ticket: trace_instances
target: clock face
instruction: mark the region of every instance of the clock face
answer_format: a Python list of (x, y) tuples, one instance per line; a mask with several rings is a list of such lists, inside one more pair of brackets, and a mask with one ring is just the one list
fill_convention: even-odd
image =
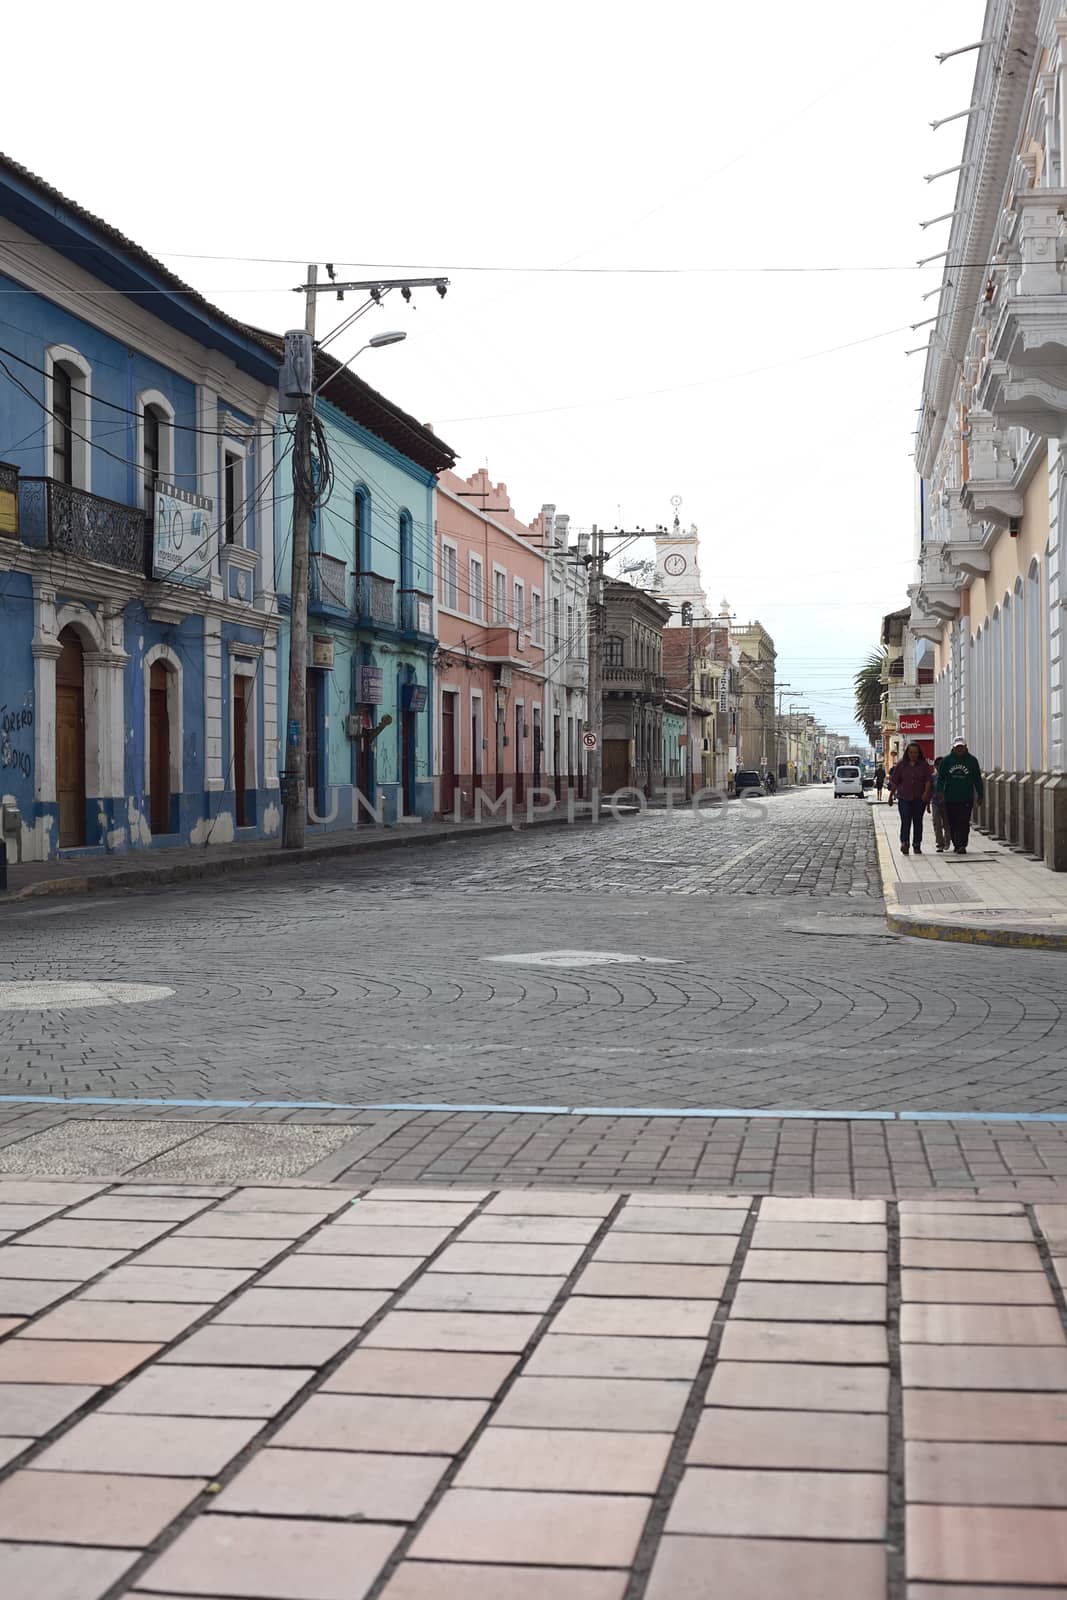
[(671, 576), (679, 576), (685, 572), (687, 564), (686, 559), (682, 554), (676, 552), (667, 556), (664, 562), (664, 571)]

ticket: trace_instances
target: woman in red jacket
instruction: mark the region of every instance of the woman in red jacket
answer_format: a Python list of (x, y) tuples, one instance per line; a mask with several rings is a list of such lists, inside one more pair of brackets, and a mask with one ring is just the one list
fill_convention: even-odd
[(901, 853), (907, 855), (912, 844), (915, 854), (920, 854), (923, 834), (923, 818), (932, 790), (934, 774), (918, 743), (910, 743), (905, 749), (902, 760), (893, 767), (888, 777), (889, 791), (896, 802), (900, 819), (900, 839)]

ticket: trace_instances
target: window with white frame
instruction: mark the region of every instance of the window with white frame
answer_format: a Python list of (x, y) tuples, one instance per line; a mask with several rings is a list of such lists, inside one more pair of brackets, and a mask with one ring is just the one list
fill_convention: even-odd
[(154, 390), (141, 392), (137, 398), (137, 457), (141, 468), (139, 486), (141, 502), (149, 513), (152, 507), (153, 492), (157, 482), (171, 482), (174, 476), (174, 408), (163, 394)]
[(442, 605), (453, 610), (457, 609), (458, 586), (457, 546), (443, 541), (442, 548), (440, 601)]
[(50, 476), (59, 482), (89, 491), (91, 487), (91, 410), (90, 399), (91, 367), (78, 352), (67, 346), (53, 346), (46, 353), (46, 420), (48, 468)]
[(558, 596), (552, 598), (552, 626), (551, 643), (554, 651), (558, 651), (560, 643), (560, 601)]
[(494, 569), (493, 581), (494, 585), (493, 594), (493, 623), (498, 624), (505, 624), (507, 620), (507, 576), (505, 571), (498, 569)]
[(543, 640), (543, 617), (542, 594), (536, 590), (531, 590), (531, 602), (530, 621), (532, 637), (535, 644), (541, 644)]
[(512, 620), (516, 629), (521, 630), (525, 627), (525, 590), (523, 580), (514, 579), (513, 584), (513, 607)]
[(483, 596), (484, 574), (482, 559), (473, 555), (469, 558), (469, 614), (475, 620), (482, 621), (484, 601)]
[(247, 519), (245, 470), (246, 464), (243, 452), (227, 443), (223, 452), (222, 475), (222, 487), (224, 540), (226, 544), (247, 544), (244, 532)]

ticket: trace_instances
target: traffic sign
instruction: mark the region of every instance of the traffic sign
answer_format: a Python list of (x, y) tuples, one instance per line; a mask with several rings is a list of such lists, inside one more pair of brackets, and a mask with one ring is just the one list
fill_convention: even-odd
[(586, 749), (593, 750), (597, 749), (598, 740), (595, 732), (589, 731), (583, 734), (583, 744)]

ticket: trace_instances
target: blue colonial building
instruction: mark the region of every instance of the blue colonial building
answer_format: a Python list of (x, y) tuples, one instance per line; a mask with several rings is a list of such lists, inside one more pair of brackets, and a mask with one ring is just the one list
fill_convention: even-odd
[(274, 593), (273, 498), (278, 359), (269, 343), (210, 305), (139, 247), (16, 164), (0, 156), (0, 834), (15, 859), (46, 859), (61, 853), (224, 842), (278, 832), (276, 598)]
[[(434, 492), (438, 473), (454, 464), (454, 452), (429, 430), (321, 351), (316, 358), (316, 384), (329, 388), (315, 403), (331, 457), (333, 488), (327, 503), (316, 513), (311, 526), (307, 679), (307, 786), (311, 831), (344, 828), (363, 822), (394, 823), (403, 818), (429, 818), (434, 812), (433, 676), (436, 647), (434, 603)], [(289, 607), (292, 501), (280, 492), (276, 504), (276, 584), (282, 621), (279, 654), (284, 685), (288, 671)], [(284, 691), (279, 706), (279, 736), (284, 732)]]

